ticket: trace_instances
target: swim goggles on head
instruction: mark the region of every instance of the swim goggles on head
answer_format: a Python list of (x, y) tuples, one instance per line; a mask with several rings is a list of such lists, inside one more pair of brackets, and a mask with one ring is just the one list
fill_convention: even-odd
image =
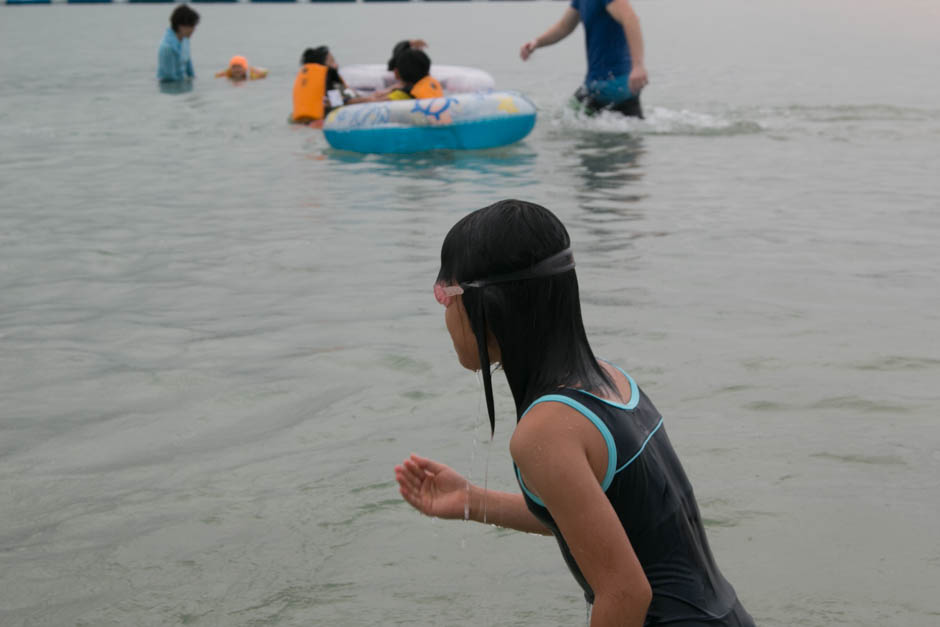
[(452, 301), (453, 297), (464, 293), (466, 288), (480, 288), (493, 284), (547, 277), (567, 272), (575, 267), (573, 255), (569, 247), (526, 269), (514, 272), (472, 281), (462, 282), (455, 285), (449, 285), (439, 282), (434, 285), (434, 296), (439, 303), (447, 308)]

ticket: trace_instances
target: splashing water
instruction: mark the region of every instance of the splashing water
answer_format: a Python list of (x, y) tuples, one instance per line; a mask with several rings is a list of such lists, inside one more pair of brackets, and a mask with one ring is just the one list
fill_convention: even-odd
[(470, 490), (470, 482), (469, 480), (465, 482), (466, 498), (464, 506), (464, 520), (469, 522), (470, 516), (470, 497), (471, 499)]
[(471, 493), (471, 487), (476, 459), (477, 448), (482, 445), (486, 447), (486, 455), (484, 461), (483, 494), (483, 503), (482, 522), (487, 523), (488, 485), (488, 473), (492, 436), (486, 441), (479, 436), (479, 430), (488, 426), (488, 416), (485, 411), (485, 394), (483, 386), (481, 373), (477, 370), (476, 374), (481, 393), (479, 398), (477, 414), (478, 418), (474, 432), (473, 445), (471, 451), (470, 467), (467, 475), (466, 488), (466, 498), (464, 506), (464, 521), (470, 521)]
[(940, 136), (940, 110), (879, 105), (840, 105), (824, 106), (783, 105), (773, 106), (720, 108), (709, 112), (661, 107), (649, 107), (645, 119), (630, 118), (615, 112), (604, 112), (594, 115), (587, 115), (568, 106), (561, 106), (554, 111), (551, 120), (553, 127), (562, 133), (573, 131), (603, 134), (627, 134), (637, 136), (735, 136), (765, 134), (776, 139), (810, 136), (843, 139), (855, 135), (858, 125), (865, 124), (867, 136), (877, 135), (894, 138), (925, 135)]
[(626, 133), (636, 135), (697, 135), (701, 136), (754, 134), (762, 132), (764, 128), (759, 122), (745, 118), (741, 118), (733, 113), (725, 115), (705, 113), (687, 110), (674, 110), (663, 107), (654, 107), (647, 111), (646, 119), (627, 117), (615, 112), (601, 112), (595, 115), (588, 115), (568, 107), (563, 107), (551, 122), (558, 129), (567, 130), (591, 131), (601, 133)]
[(488, 438), (479, 436), (479, 430), (489, 428), (488, 415), (485, 409), (485, 394), (481, 373), (477, 370), (476, 374), (480, 390), (477, 414), (478, 418), (474, 433), (474, 437), (467, 483), (467, 498), (465, 502), (464, 520), (470, 520), (470, 490), (475, 462), (477, 448), (481, 445), (487, 448), (484, 460), (483, 480), (482, 523), (488, 523), (488, 482), (490, 453), (492, 448), (493, 438), (492, 432)]

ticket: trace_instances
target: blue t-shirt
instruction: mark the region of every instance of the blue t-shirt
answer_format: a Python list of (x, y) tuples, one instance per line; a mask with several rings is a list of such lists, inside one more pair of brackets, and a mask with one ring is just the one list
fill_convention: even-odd
[(157, 79), (161, 81), (181, 81), (187, 78), (194, 78), (194, 73), (190, 53), (190, 45), (189, 38), (179, 39), (172, 28), (168, 28), (160, 44), (158, 52), (158, 60)]
[(588, 65), (586, 82), (604, 80), (627, 74), (632, 70), (632, 63), (623, 26), (606, 11), (607, 5), (613, 0), (572, 0), (571, 7), (577, 11), (584, 26)]

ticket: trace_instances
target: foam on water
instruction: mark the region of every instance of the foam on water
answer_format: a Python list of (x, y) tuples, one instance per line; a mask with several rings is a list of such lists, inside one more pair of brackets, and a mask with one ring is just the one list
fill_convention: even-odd
[(615, 112), (603, 111), (595, 115), (589, 115), (568, 106), (554, 106), (547, 112), (554, 129), (587, 131), (603, 134), (699, 136), (734, 136), (766, 133), (779, 137), (811, 135), (837, 139), (858, 132), (860, 125), (865, 125), (867, 133), (894, 137), (940, 135), (940, 109), (934, 109), (880, 105), (800, 106), (719, 108), (712, 112), (654, 106), (645, 108), (645, 119), (627, 117)]
[(645, 119), (627, 117), (615, 112), (603, 111), (595, 115), (588, 115), (568, 107), (559, 108), (550, 119), (556, 128), (610, 134), (702, 136), (740, 135), (760, 133), (763, 129), (760, 123), (749, 119), (735, 119), (721, 115), (687, 110), (675, 110), (664, 107), (653, 106), (645, 110)]

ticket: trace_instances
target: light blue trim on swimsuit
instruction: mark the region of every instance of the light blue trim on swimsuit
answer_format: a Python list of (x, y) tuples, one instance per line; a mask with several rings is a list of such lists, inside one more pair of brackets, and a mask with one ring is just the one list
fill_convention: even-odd
[(532, 500), (542, 507), (546, 507), (543, 501), (537, 496), (530, 491), (528, 489), (525, 485), (523, 479), (522, 481), (521, 473), (518, 467), (514, 464), (515, 469), (518, 480), (520, 485), (527, 496)]
[(639, 400), (639, 392), (637, 384), (631, 376), (618, 366), (605, 362), (618, 370), (628, 381), (630, 385), (630, 401), (626, 404), (620, 403), (597, 396), (585, 390), (574, 388), (568, 388), (573, 389), (579, 392), (592, 397), (604, 403), (617, 408), (627, 410), (632, 410), (637, 407)]
[[(630, 384), (631, 390), (630, 402), (625, 405), (607, 399), (601, 398), (586, 391), (580, 390), (582, 393), (587, 394), (603, 402), (612, 406), (627, 410), (631, 410), (635, 409), (639, 401), (639, 394), (638, 387), (633, 378), (620, 367), (605, 361), (607, 363), (618, 370), (622, 374), (626, 377)], [(626, 463), (616, 470), (615, 474), (621, 472), (639, 457), (653, 436), (663, 426), (663, 419), (661, 416), (659, 421), (655, 428), (651, 431), (635, 455), (629, 459)]]
[[(558, 402), (566, 405), (574, 409), (589, 419), (601, 433), (607, 447), (608, 457), (607, 469), (601, 485), (602, 489), (605, 493), (612, 481), (616, 472), (617, 452), (613, 437), (605, 423), (592, 411), (580, 403), (566, 396), (553, 394), (540, 397), (533, 402), (523, 414), (520, 420), (537, 404), (545, 402)], [(516, 465), (516, 472), (520, 485), (529, 498), (541, 506), (545, 506), (541, 499), (529, 491), (522, 480), (521, 473)]]
[(620, 472), (623, 470), (639, 457), (655, 433), (660, 429), (663, 424), (663, 418), (661, 417), (656, 427), (651, 431), (635, 455), (628, 460), (624, 465), (617, 469), (615, 474)]

